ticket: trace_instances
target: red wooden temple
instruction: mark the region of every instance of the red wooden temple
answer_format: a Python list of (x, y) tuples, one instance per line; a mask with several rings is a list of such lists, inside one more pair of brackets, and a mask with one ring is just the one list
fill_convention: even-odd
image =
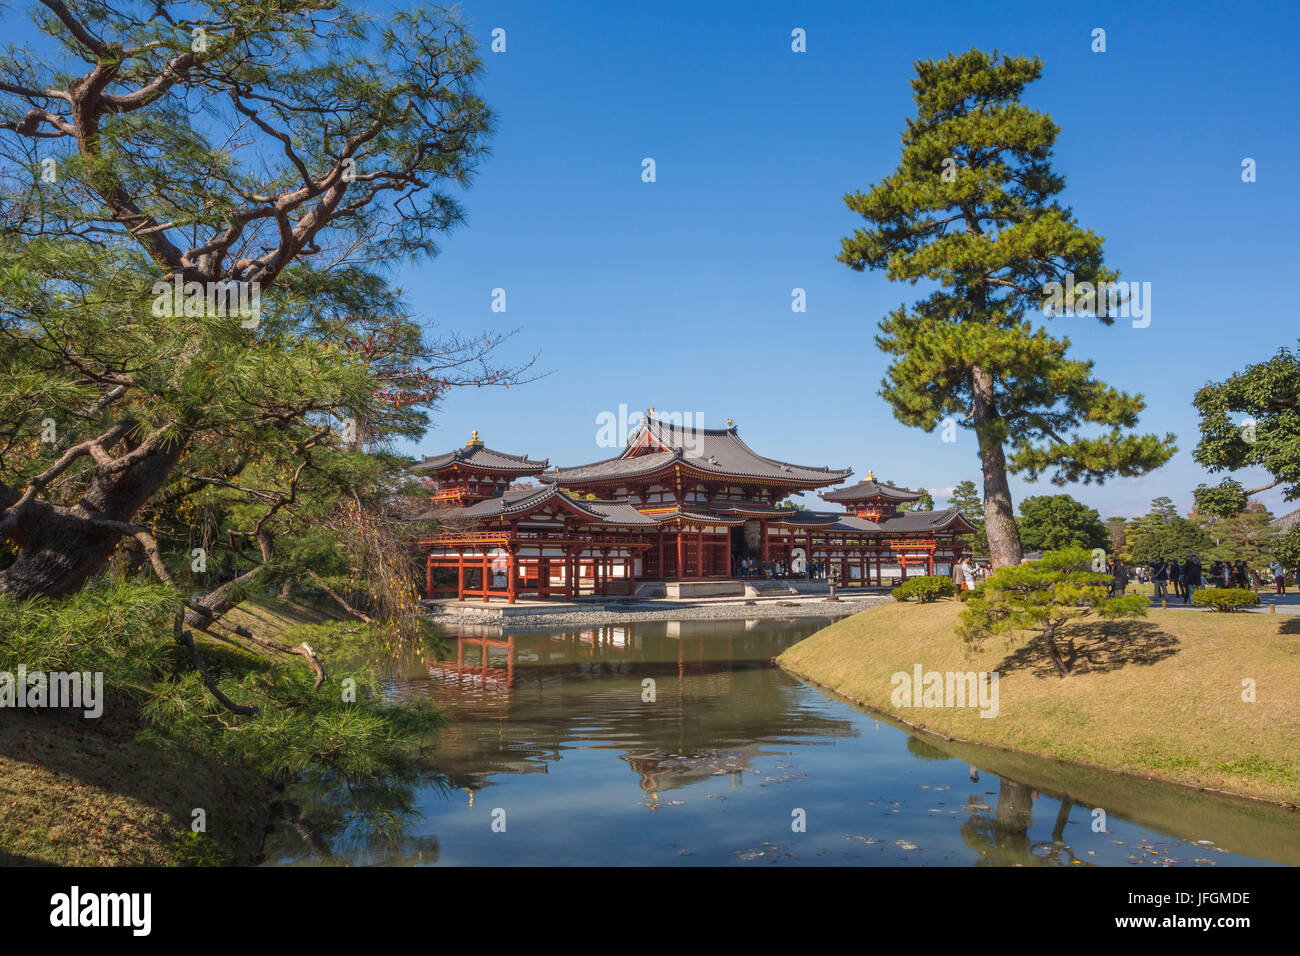
[[(744, 559), (752, 559), (767, 577), (775, 567), (795, 576), (812, 561), (835, 567), (842, 585), (882, 584), (886, 567), (906, 579), (910, 566), (932, 573), (969, 549), (959, 536), (975, 531), (956, 508), (939, 511), (903, 511), (920, 493), (867, 480), (820, 496), (844, 510), (814, 511), (782, 505), (788, 497), (842, 483), (852, 470), (810, 467), (759, 456), (742, 441), (733, 422), (720, 429), (693, 428), (654, 418), (652, 409), (619, 456), (585, 465), (547, 470), (548, 462), (486, 449), (475, 433), (464, 448), (420, 461), (411, 470), (425, 477), (438, 530), (417, 540), (426, 565), (426, 594), (514, 601), (522, 594), (572, 599), (582, 594), (633, 594), (641, 581), (704, 582), (734, 580)], [(524, 478), (539, 478), (543, 485), (519, 487)]]

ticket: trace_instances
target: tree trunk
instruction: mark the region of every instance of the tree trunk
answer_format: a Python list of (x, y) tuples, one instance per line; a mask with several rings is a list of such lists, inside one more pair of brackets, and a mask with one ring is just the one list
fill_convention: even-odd
[[(36, 596), (61, 597), (79, 590), (89, 578), (103, 572), (123, 532), (98, 526), (96, 519), (129, 523), (165, 481), (184, 451), (184, 443), (178, 440), (168, 447), (156, 448), (122, 468), (111, 470), (99, 467), (82, 499), (70, 506), (57, 506), (38, 498), (29, 502), (9, 536), (19, 552), (13, 563), (0, 574), (0, 592), (20, 600)], [(6, 508), (13, 502), (1, 501)]]
[(1050, 659), (1056, 668), (1059, 676), (1063, 678), (1070, 676), (1070, 672), (1055, 640), (1055, 627), (1046, 627), (1043, 631), (1043, 640)]
[(1023, 555), (1020, 537), (1015, 521), (1008, 481), (1003, 443), (1003, 430), (993, 400), (993, 383), (991, 373), (977, 366), (972, 372), (972, 416), (980, 453), (984, 493), (985, 530), (993, 568), (1019, 564)]

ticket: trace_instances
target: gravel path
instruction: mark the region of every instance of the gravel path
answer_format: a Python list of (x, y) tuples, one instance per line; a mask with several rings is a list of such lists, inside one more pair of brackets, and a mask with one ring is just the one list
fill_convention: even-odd
[(601, 609), (516, 616), (507, 618), (453, 614), (429, 614), (424, 618), (440, 625), (491, 624), (514, 630), (583, 626), (630, 622), (824, 616), (829, 617), (843, 617), (890, 600), (887, 596), (872, 595), (860, 597), (846, 597), (833, 603), (821, 598), (793, 598), (780, 601), (764, 600), (749, 604), (727, 602), (710, 604), (679, 602), (664, 607), (664, 602), (646, 602), (606, 603)]

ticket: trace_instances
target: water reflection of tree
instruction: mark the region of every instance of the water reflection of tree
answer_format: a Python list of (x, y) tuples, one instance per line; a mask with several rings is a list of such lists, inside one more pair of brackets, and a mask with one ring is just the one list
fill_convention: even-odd
[(293, 787), (291, 796), (277, 804), (273, 831), (267, 840), (266, 857), (282, 864), (330, 865), (340, 859), (351, 865), (408, 865), (437, 863), (440, 851), (437, 836), (409, 833), (423, 816), (415, 807), (416, 791), (447, 792), (451, 783), (440, 775), (412, 774), (366, 785), (348, 785), (331, 776), (311, 773)]
[(980, 809), (982, 795), (974, 794), (968, 800), (969, 818), (961, 825), (961, 835), (964, 843), (980, 855), (975, 865), (1072, 865), (1086, 862), (1078, 859), (1065, 840), (1069, 815), (1075, 804), (1068, 795), (1062, 795), (1053, 827), (1051, 840), (1034, 840), (1028, 832), (1032, 822), (1033, 803), (1037, 793), (1028, 785), (1001, 778), (996, 804), (992, 814)]

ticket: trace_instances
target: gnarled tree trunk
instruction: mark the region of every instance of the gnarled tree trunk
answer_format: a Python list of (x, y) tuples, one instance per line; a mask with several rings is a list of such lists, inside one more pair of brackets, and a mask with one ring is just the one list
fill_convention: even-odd
[(36, 498), (16, 506), (21, 496), (11, 488), (0, 500), (0, 507), (20, 507), (8, 535), (19, 551), (15, 561), (0, 574), (0, 592), (21, 600), (36, 596), (60, 597), (78, 591), (88, 579), (103, 571), (123, 534), (123, 529), (107, 525), (130, 523), (138, 511), (161, 486), (184, 451), (184, 442), (176, 441), (167, 446), (133, 452), (99, 465), (84, 496), (73, 505), (58, 505)]

